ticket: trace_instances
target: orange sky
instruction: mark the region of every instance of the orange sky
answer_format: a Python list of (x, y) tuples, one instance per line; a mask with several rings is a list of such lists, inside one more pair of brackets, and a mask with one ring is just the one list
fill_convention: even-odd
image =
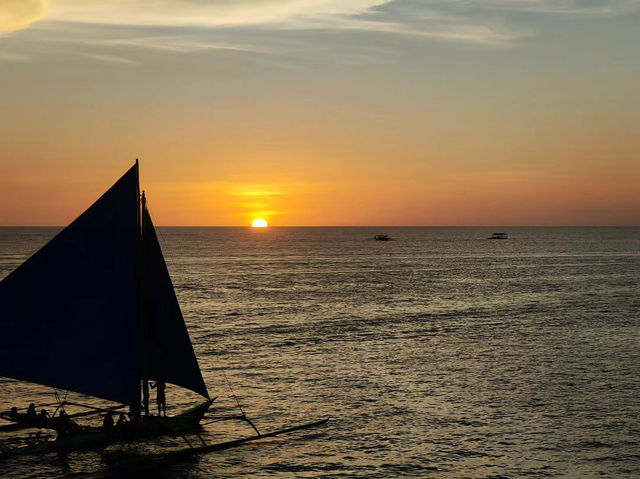
[(118, 2), (55, 0), (35, 3), (31, 12), (10, 1), (0, 9), (0, 81), (3, 92), (0, 126), (0, 225), (61, 225), (69, 223), (140, 157), (142, 182), (158, 225), (246, 225), (259, 216), (276, 225), (640, 225), (640, 59), (636, 47), (640, 42), (640, 1), (602, 2), (602, 8), (571, 0), (532, 1), (480, 0), (473, 9), (464, 2), (356, 1), (351, 3), (323, 0), (306, 2), (303, 10), (293, 1), (183, 2), (172, 0), (150, 14), (146, 0), (125, 0)]

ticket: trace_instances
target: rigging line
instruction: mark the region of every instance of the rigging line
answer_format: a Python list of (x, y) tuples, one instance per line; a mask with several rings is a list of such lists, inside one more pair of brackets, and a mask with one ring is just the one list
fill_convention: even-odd
[(60, 399), (59, 391), (58, 389), (54, 389), (54, 396), (57, 402), (60, 403), (66, 403), (66, 400), (68, 396), (68, 392), (70, 391), (64, 391), (64, 395), (63, 399)]
[(172, 257), (167, 255), (168, 248), (166, 247), (168, 243), (161, 229), (158, 225), (155, 217), (149, 207), (149, 202), (147, 197), (146, 210), (151, 218), (154, 228), (163, 256), (165, 259), (165, 263), (169, 271), (169, 267), (166, 262), (167, 257), (171, 258)]
[(233, 398), (234, 398), (236, 402), (238, 407), (244, 416), (246, 416), (246, 414), (240, 403), (238, 398), (233, 389), (229, 381), (225, 371), (223, 369), (223, 375)]
[[(167, 255), (167, 241), (163, 233), (157, 223), (156, 219), (154, 215), (149, 207), (149, 201), (147, 197), (146, 206), (146, 210), (150, 217), (152, 221), (154, 228), (155, 233), (159, 243), (162, 254), (165, 259), (165, 265), (167, 266), (167, 270), (169, 270), (169, 266), (166, 261), (166, 257), (172, 257)], [(170, 278), (172, 274), (169, 272)], [(174, 290), (175, 292), (175, 285)], [(173, 284), (173, 278), (172, 281)]]
[(51, 416), (52, 419), (55, 415), (61, 408), (64, 409), (64, 407), (67, 403), (66, 400), (68, 396), (68, 391), (65, 391), (64, 397), (61, 401), (59, 394), (59, 390), (58, 389), (54, 389), (54, 396), (58, 404)]
[[(167, 255), (168, 248), (166, 247), (168, 243), (165, 237), (157, 223), (156, 219), (149, 207), (149, 202), (147, 198), (146, 209), (152, 221), (154, 228), (160, 247), (162, 254), (165, 259), (165, 265), (167, 266), (167, 270), (169, 270), (169, 265), (168, 265), (166, 260), (168, 256), (170, 258), (172, 257)], [(171, 272), (169, 271), (169, 274), (171, 278)], [(174, 292), (175, 290), (175, 284), (174, 286)], [(173, 283), (173, 277), (172, 280), (172, 285)]]
[(166, 259), (167, 255), (166, 253), (167, 249), (166, 247), (168, 243), (164, 235), (161, 230), (162, 227), (158, 226), (156, 218), (149, 207), (149, 201), (147, 197), (146, 210), (151, 218), (156, 234), (159, 244), (160, 242), (160, 247), (163, 252), (163, 255)]

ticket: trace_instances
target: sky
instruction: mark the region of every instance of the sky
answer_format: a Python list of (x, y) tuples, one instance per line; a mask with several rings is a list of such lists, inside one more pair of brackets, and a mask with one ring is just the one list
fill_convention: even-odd
[(249, 225), (254, 218), (264, 218), (272, 225), (513, 225), (640, 225), (640, 0), (0, 0), (0, 225), (66, 225), (79, 215), (140, 158), (141, 178), (155, 221), (161, 225)]

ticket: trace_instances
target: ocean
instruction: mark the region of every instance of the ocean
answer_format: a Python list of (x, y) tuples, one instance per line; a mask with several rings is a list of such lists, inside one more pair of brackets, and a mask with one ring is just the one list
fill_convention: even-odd
[[(0, 478), (81, 477), (228, 478), (245, 477), (432, 477), (437, 478), (640, 477), (640, 228), (517, 228), (513, 227), (421, 228), (271, 228), (263, 229), (237, 228), (158, 228), (159, 237), (191, 338), (217, 413), (230, 414), (243, 410), (262, 432), (329, 416), (327, 425), (160, 467), (143, 461), (118, 470), (97, 451), (0, 460)], [(0, 228), (0, 279), (8, 274), (60, 230), (55, 228)], [(103, 401), (3, 378), (0, 382), (0, 410), (61, 399), (105, 406)], [(212, 443), (253, 434), (249, 425), (237, 422), (207, 424), (201, 438)], [(198, 402), (197, 395), (169, 385), (166, 397), (171, 414)], [(188, 447), (181, 438), (164, 438), (122, 448), (140, 452)], [(495, 231), (507, 231), (509, 240), (486, 240)], [(388, 233), (394, 241), (373, 241), (374, 234)], [(17, 433), (1, 433), (0, 443), (13, 439)]]

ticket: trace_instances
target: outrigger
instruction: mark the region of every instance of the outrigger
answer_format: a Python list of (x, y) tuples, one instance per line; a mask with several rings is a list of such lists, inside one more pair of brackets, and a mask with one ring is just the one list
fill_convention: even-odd
[[(52, 416), (22, 413), (15, 409), (0, 414), (0, 418), (13, 422), (0, 427), (0, 431), (12, 431), (29, 428), (53, 429), (58, 434), (54, 440), (37, 441), (22, 447), (0, 446), (0, 456), (56, 452), (90, 448), (100, 449), (114, 442), (137, 441), (160, 435), (182, 436), (193, 453), (201, 453), (325, 424), (326, 419), (262, 434), (245, 413), (225, 416), (206, 416), (215, 398), (210, 398), (182, 315), (147, 206), (145, 194), (139, 187), (139, 169), (137, 159), (135, 165), (87, 210), (43, 247), (0, 282), (0, 375), (116, 402), (119, 406), (101, 408), (63, 400), (37, 407), (57, 406)], [(197, 393), (206, 400), (181, 414), (169, 417), (149, 414), (149, 382), (174, 384)], [(226, 443), (193, 447), (184, 434), (199, 432), (202, 419), (244, 421), (254, 429), (256, 435)], [(72, 419), (95, 414), (108, 414), (128, 407), (129, 420), (126, 426), (78, 426)], [(90, 409), (69, 415), (62, 412), (67, 405)]]

